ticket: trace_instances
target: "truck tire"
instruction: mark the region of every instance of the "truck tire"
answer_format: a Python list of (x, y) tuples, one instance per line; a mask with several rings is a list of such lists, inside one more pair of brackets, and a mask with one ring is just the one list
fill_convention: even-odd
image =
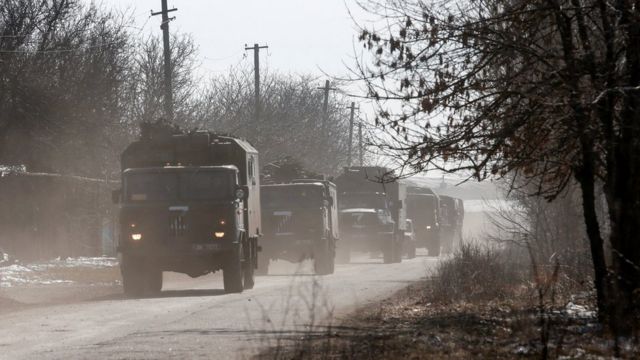
[(412, 242), (408, 246), (407, 257), (408, 259), (412, 259), (416, 257), (416, 244)]
[(245, 250), (243, 265), (243, 274), (244, 280), (243, 289), (251, 289), (255, 286), (254, 272), (257, 261), (257, 246), (254, 246), (255, 242), (250, 239), (248, 246), (243, 247)]
[(155, 295), (161, 291), (163, 279), (161, 270), (147, 263), (144, 259), (123, 255), (121, 265), (121, 269), (123, 284), (123, 288), (125, 295), (133, 297), (140, 297), (150, 295)]
[(398, 242), (394, 242), (393, 262), (394, 263), (401, 263), (402, 259), (403, 251), (403, 243), (400, 241), (396, 241)]
[(437, 239), (430, 239), (427, 243), (428, 256), (433, 256), (438, 257), (440, 254), (440, 248), (441, 246), (439, 238), (435, 238)]
[(145, 288), (146, 295), (158, 295), (161, 291), (163, 283), (163, 272), (157, 268), (153, 267), (147, 267), (145, 270), (146, 290)]
[(317, 249), (314, 253), (314, 270), (317, 275), (326, 275), (334, 273), (335, 267), (335, 257), (333, 251), (325, 247)]
[(244, 275), (241, 252), (242, 250), (240, 245), (239, 247), (231, 252), (229, 257), (226, 261), (223, 268), (223, 280), (225, 293), (241, 293), (244, 289)]
[(144, 295), (144, 281), (140, 262), (128, 256), (123, 255), (120, 266), (122, 278), (123, 291), (126, 296), (133, 297), (139, 297)]
[(271, 259), (267, 256), (258, 256), (257, 262), (257, 267), (255, 270), (255, 275), (260, 276), (264, 275), (268, 275), (268, 271), (270, 260)]
[(388, 264), (393, 262), (394, 261), (395, 245), (393, 239), (389, 239), (384, 245), (383, 252), (383, 263)]

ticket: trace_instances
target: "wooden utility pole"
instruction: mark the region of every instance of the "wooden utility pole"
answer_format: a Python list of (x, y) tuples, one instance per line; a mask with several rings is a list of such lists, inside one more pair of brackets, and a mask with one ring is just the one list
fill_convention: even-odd
[(259, 69), (260, 71), (259, 60), (260, 60), (259, 53), (260, 49), (265, 49), (269, 46), (260, 46), (256, 43), (253, 47), (247, 47), (245, 44), (245, 50), (254, 50), (254, 72), (255, 80), (254, 78), (255, 92), (255, 109), (254, 109), (256, 124), (260, 118), (260, 74)]
[(362, 166), (363, 166), (363, 138), (362, 127), (362, 123), (360, 123), (358, 124), (359, 132), (359, 165)]
[(175, 19), (175, 17), (169, 18), (168, 15), (169, 12), (177, 11), (178, 8), (168, 9), (167, 4), (167, 0), (161, 0), (162, 11), (156, 12), (151, 11), (151, 16), (162, 15), (162, 22), (160, 27), (163, 32), (164, 67), (165, 107), (165, 115), (169, 122), (173, 121), (173, 107), (172, 84), (171, 55), (170, 45), (169, 24), (170, 21)]
[(355, 106), (355, 102), (352, 102), (349, 108), (350, 108), (350, 112), (349, 131), (349, 138), (348, 159), (348, 166), (352, 166), (352, 156), (353, 140), (354, 120)]
[(325, 85), (326, 86), (317, 88), (324, 91), (323, 115), (322, 131), (323, 141), (327, 141), (327, 133), (328, 111), (328, 105), (329, 91), (334, 90), (338, 90), (335, 88), (331, 88), (330, 86), (330, 82), (331, 81), (327, 80), (325, 81)]

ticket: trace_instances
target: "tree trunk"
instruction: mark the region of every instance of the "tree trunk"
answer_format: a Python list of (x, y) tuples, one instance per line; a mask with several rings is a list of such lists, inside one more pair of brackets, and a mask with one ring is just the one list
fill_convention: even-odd
[(581, 136), (581, 141), (583, 164), (581, 170), (575, 174), (580, 185), (582, 194), (582, 206), (587, 235), (588, 236), (594, 271), (594, 285), (596, 289), (598, 313), (598, 318), (601, 323), (606, 323), (609, 312), (609, 303), (607, 287), (608, 282), (607, 269), (602, 238), (596, 210), (595, 181), (595, 176), (593, 164), (593, 153), (592, 146), (586, 141), (585, 136)]

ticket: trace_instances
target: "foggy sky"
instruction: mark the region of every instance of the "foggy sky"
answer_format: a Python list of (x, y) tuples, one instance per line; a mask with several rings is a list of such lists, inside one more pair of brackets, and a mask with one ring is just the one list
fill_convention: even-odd
[[(179, 10), (169, 15), (177, 18), (169, 24), (172, 32), (178, 31), (192, 34), (199, 48), (202, 70), (206, 73), (221, 73), (240, 62), (251, 67), (253, 62), (252, 52), (247, 52), (245, 57), (244, 44), (251, 46), (255, 43), (270, 46), (267, 52), (261, 52), (261, 61), (271, 69), (281, 72), (322, 74), (320, 69), (332, 75), (341, 75), (347, 72), (342, 62), (352, 63), (354, 40), (357, 35), (356, 27), (348, 12), (346, 3), (352, 3), (349, 7), (353, 10), (357, 10), (352, 0), (169, 0), (168, 4), (169, 8), (175, 7)], [(160, 35), (160, 16), (149, 17), (150, 10), (159, 11), (161, 7), (161, 0), (102, 0), (101, 3), (106, 7), (114, 6), (120, 9), (130, 9), (134, 15), (137, 26), (144, 26), (143, 34), (154, 33)]]

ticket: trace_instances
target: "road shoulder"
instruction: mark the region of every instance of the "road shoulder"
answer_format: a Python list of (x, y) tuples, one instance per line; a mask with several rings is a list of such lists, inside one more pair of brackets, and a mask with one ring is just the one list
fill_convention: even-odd
[[(590, 298), (575, 296), (570, 299), (559, 299), (557, 306), (548, 306), (542, 314), (530, 295), (530, 289), (514, 289), (513, 297), (471, 302), (453, 300), (449, 302), (435, 299), (428, 280), (413, 283), (384, 300), (356, 311), (335, 326), (315, 327), (304, 334), (279, 342), (279, 346), (269, 348), (258, 355), (257, 359), (289, 359), (293, 358), (326, 359), (344, 358), (353, 359), (383, 359), (398, 358), (425, 359), (512, 358), (516, 357), (539, 358), (545, 346), (549, 356), (572, 358), (612, 356), (606, 334), (602, 334), (589, 307)], [(624, 351), (623, 358), (633, 358), (640, 353), (637, 348), (632, 347)]]

